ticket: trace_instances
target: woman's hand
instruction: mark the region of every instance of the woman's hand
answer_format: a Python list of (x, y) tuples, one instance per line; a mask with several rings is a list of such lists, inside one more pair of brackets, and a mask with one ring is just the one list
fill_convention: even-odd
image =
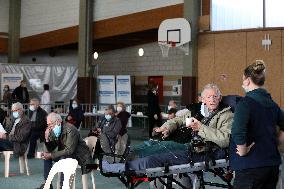
[(242, 145), (237, 145), (236, 151), (237, 149), (236, 153), (241, 156), (244, 156), (248, 154), (251, 148), (255, 143), (254, 141), (253, 143), (251, 143), (248, 147), (246, 144)]

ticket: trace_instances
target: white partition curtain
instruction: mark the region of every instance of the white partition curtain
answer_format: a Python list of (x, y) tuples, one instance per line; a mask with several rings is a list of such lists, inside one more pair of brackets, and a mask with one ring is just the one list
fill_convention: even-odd
[(78, 70), (77, 66), (73, 65), (43, 65), (35, 64), (37, 65), (25, 64), (0, 64), (0, 73), (23, 73), (24, 78), (27, 82), (27, 87), (31, 97), (36, 97), (40, 99), (41, 95), (43, 91), (43, 84), (49, 84), (50, 88), (51, 101), (53, 102), (58, 101), (62, 101), (67, 102), (73, 98), (77, 95), (77, 84)]

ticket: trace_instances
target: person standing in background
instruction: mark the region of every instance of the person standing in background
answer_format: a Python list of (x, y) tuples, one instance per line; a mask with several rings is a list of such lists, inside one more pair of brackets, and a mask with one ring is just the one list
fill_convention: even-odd
[(5, 85), (3, 91), (3, 97), (2, 102), (8, 105), (8, 107), (11, 107), (12, 101), (12, 95), (9, 85)]
[(26, 86), (26, 82), (27, 81), (23, 80), (20, 82), (20, 86), (16, 87), (13, 92), (12, 94), (12, 98), (16, 101), (22, 103), (29, 103), (29, 94)]
[(84, 116), (84, 112), (81, 105), (80, 104), (78, 99), (72, 99), (71, 101), (70, 99), (69, 111), (68, 116), (67, 114), (66, 121), (71, 124), (72, 124), (78, 129), (79, 129), (81, 124), (83, 121), (85, 117)]
[(152, 137), (153, 128), (158, 127), (160, 127), (162, 123), (161, 114), (161, 110), (159, 104), (159, 97), (157, 92), (158, 88), (157, 84), (150, 83), (149, 86), (147, 96), (148, 106), (148, 110), (149, 128), (149, 138), (153, 138)]
[(48, 84), (47, 84), (45, 84), (43, 85), (44, 91), (41, 97), (41, 105), (42, 109), (44, 109), (47, 113), (48, 115), (51, 111), (50, 99), (49, 86)]

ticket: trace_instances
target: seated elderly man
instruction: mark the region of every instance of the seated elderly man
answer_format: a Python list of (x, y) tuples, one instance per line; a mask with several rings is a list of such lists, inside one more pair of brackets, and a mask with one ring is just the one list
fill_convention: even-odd
[(12, 150), (13, 148), (14, 156), (17, 156), (16, 157), (24, 155), (28, 147), (31, 128), (31, 124), (28, 118), (24, 115), (23, 110), (23, 106), (21, 103), (17, 102), (12, 105), (12, 115), (13, 117), (11, 121), (7, 119), (6, 124), (6, 130), (3, 129), (1, 133), (0, 134), (0, 151), (8, 150)]
[(30, 100), (29, 109), (29, 116), (31, 123), (31, 131), (30, 144), (29, 151), (27, 157), (30, 158), (34, 158), (37, 141), (39, 138), (42, 143), (44, 140), (44, 134), (47, 127), (46, 119), (47, 115), (46, 111), (42, 109), (39, 105), (39, 100), (35, 98), (34, 98)]
[[(57, 161), (60, 159), (68, 158), (72, 158), (76, 159), (81, 167), (82, 173), (83, 175), (91, 171), (86, 169), (86, 164), (92, 163), (91, 154), (88, 147), (81, 137), (79, 132), (76, 127), (68, 123), (64, 124), (62, 123), (62, 119), (60, 115), (55, 113), (50, 113), (47, 117), (47, 124), (48, 126), (45, 132), (45, 143), (47, 151), (42, 154), (42, 158), (44, 159), (44, 179), (46, 180), (51, 169), (53, 161)], [(39, 188), (43, 188), (44, 184)]]
[[(233, 118), (233, 114), (230, 107), (220, 104), (221, 100), (221, 94), (219, 88), (214, 84), (209, 84), (204, 87), (202, 94), (202, 100), (206, 105), (209, 111), (208, 117), (205, 117), (200, 121), (194, 118), (192, 118), (193, 122), (187, 124), (186, 126), (190, 128), (197, 133), (196, 137), (200, 137), (204, 141), (208, 141), (214, 143), (214, 150), (213, 155), (216, 159), (225, 157), (225, 152), (224, 148), (229, 147), (229, 140), (231, 131), (231, 127)], [(138, 159), (128, 162), (129, 168), (135, 170), (141, 170), (160, 166), (164, 166), (164, 164), (171, 165), (185, 164), (191, 161), (201, 161), (205, 160), (204, 149), (199, 147), (196, 151), (200, 153), (194, 153), (192, 157), (188, 154), (193, 154), (187, 148), (191, 146), (184, 145), (183, 149), (174, 147), (175, 145), (168, 146), (162, 145), (161, 151), (156, 151), (152, 149), (157, 155), (150, 155), (143, 158)], [(168, 121), (158, 129), (156, 129), (156, 132), (162, 132), (165, 137), (171, 133), (178, 128), (186, 124), (186, 118), (193, 117), (190, 112), (181, 117), (177, 117)]]

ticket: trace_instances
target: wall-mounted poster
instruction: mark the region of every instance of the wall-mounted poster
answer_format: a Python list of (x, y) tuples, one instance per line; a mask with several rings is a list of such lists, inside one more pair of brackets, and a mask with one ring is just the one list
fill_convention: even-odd
[(114, 104), (116, 103), (115, 94), (115, 76), (111, 75), (100, 75), (99, 77), (98, 75), (98, 80), (99, 98), (99, 103), (102, 104)]
[(128, 75), (120, 75), (116, 76), (116, 94), (117, 102), (124, 102), (126, 104), (131, 104), (131, 83), (130, 76)]

